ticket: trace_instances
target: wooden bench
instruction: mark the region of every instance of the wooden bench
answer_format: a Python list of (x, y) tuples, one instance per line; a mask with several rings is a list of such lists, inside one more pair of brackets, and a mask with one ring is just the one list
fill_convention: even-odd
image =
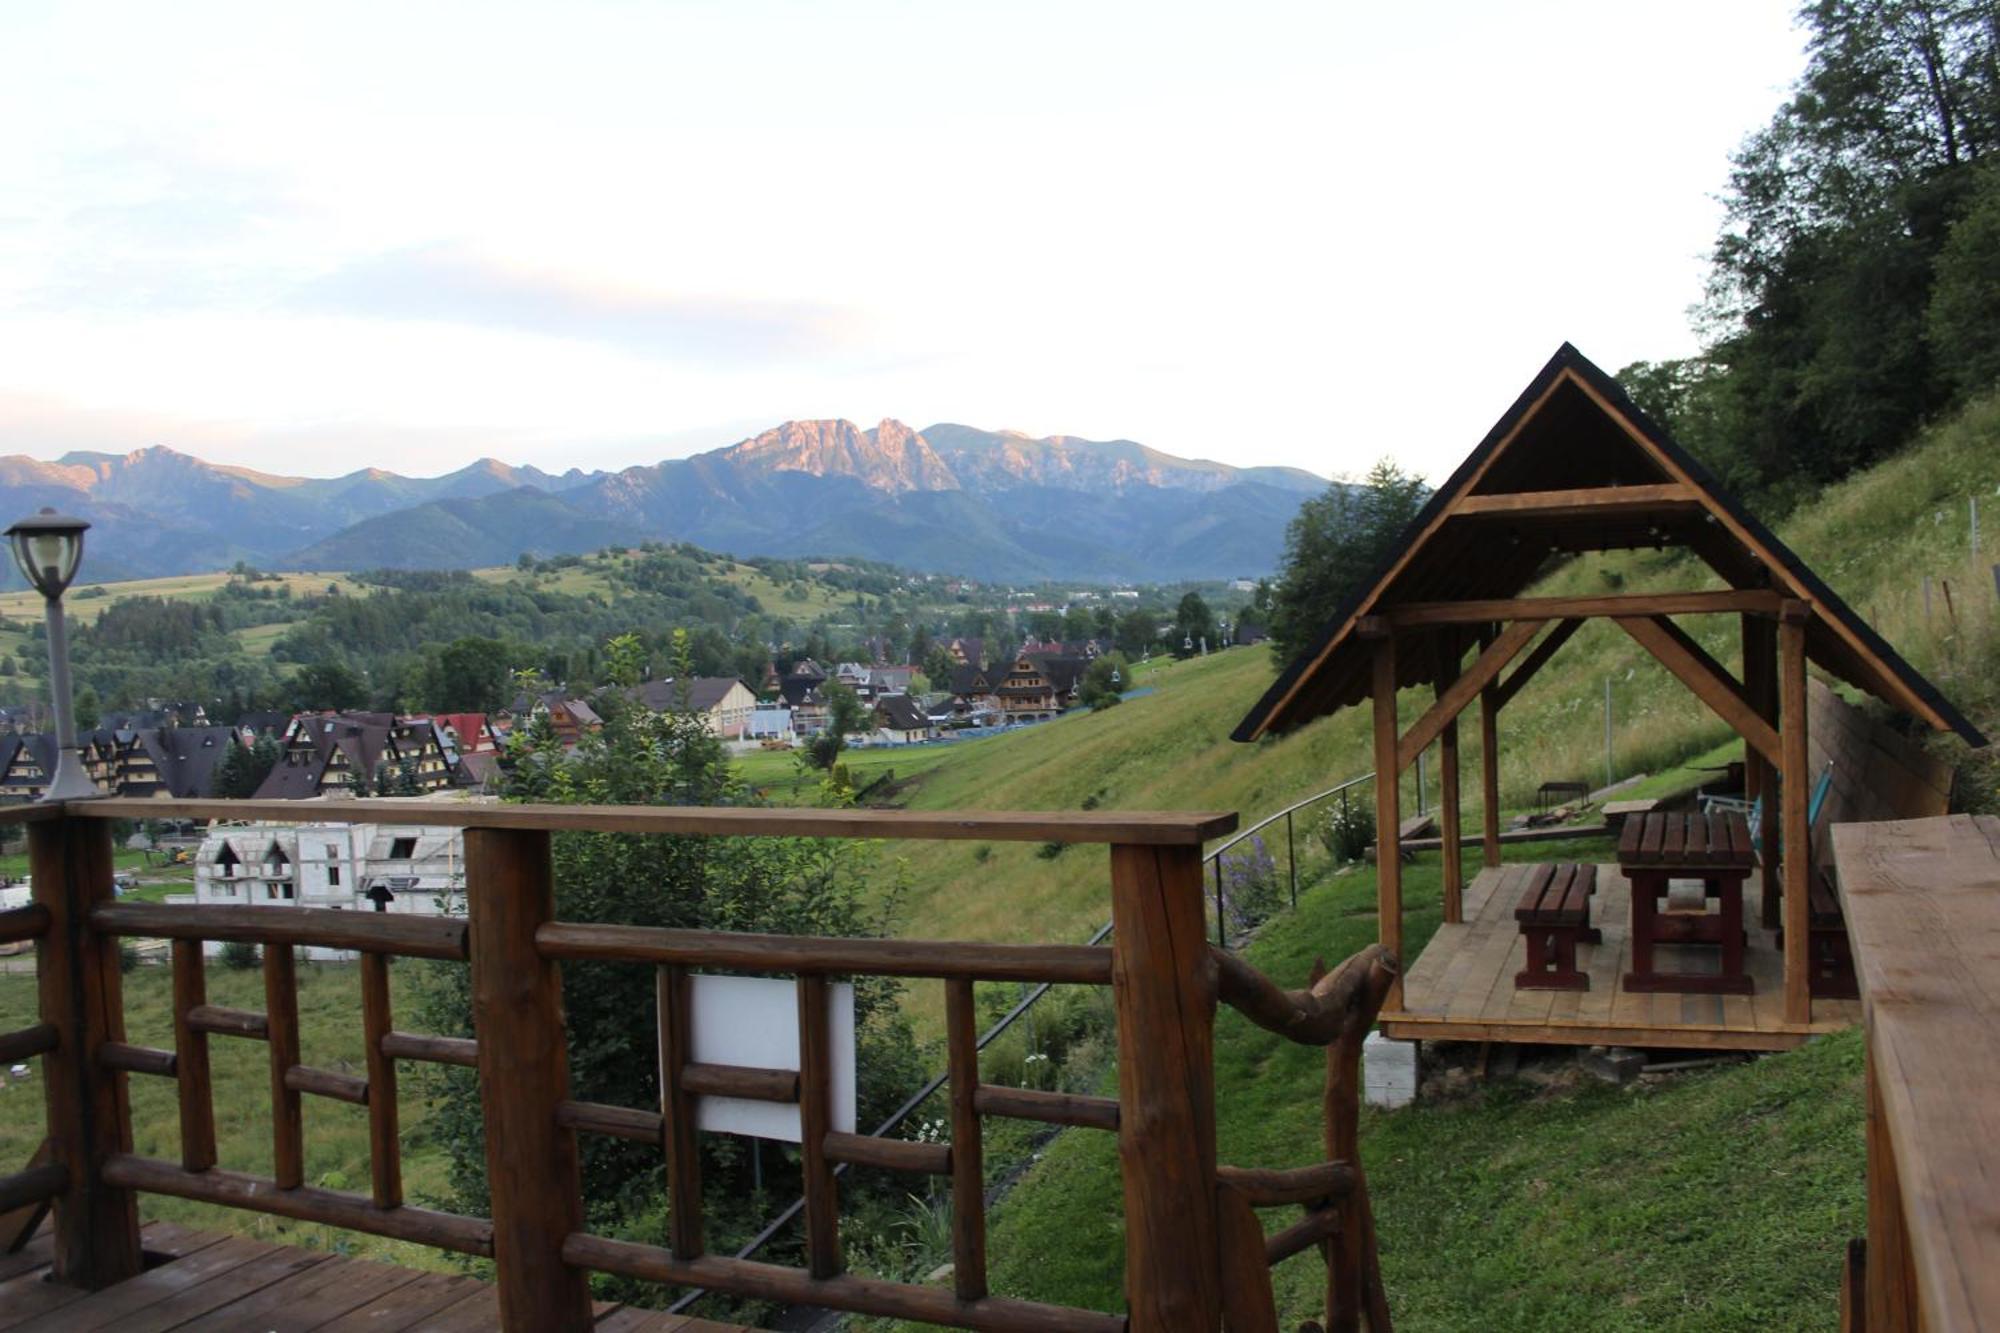
[(1590, 980), (1575, 964), (1578, 943), (1599, 943), (1602, 933), (1589, 925), (1589, 906), (1596, 887), (1596, 864), (1546, 863), (1535, 866), (1514, 914), (1527, 945), (1527, 967), (1517, 973), (1515, 984), (1518, 989), (1587, 990)]

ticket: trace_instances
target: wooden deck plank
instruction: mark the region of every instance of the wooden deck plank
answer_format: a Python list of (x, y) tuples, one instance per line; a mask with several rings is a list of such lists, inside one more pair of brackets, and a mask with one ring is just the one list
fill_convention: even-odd
[(491, 1286), (482, 1284), (480, 1290), (438, 1312), (423, 1325), (425, 1333), (482, 1333), (499, 1327), (499, 1310), (497, 1294)]
[(426, 1273), (408, 1284), (367, 1301), (321, 1327), (320, 1333), (390, 1333), (423, 1326), (428, 1318), (477, 1293), (483, 1285), (475, 1278), (460, 1274)]
[(8, 1280), (21, 1273), (45, 1267), (52, 1261), (54, 1239), (53, 1232), (44, 1224), (43, 1228), (20, 1252), (9, 1255), (0, 1255), (0, 1283)]
[[(1513, 914), (1527, 870), (1525, 863), (1483, 869), (1467, 888), (1465, 922), (1440, 928), (1405, 974), (1405, 1009), (1383, 1017), (1384, 1031), (1400, 1039), (1491, 1040), (1557, 1044), (1615, 1044), (1695, 1049), (1783, 1050), (1798, 1045), (1812, 1033), (1836, 1030), (1859, 1020), (1857, 1002), (1815, 999), (1810, 1029), (1785, 1023), (1782, 1012), (1782, 955), (1772, 934), (1756, 927), (1754, 905), (1745, 908), (1751, 927), (1745, 965), (1757, 982), (1757, 993), (1749, 996), (1691, 996), (1673, 992), (1634, 995), (1622, 991), (1622, 977), (1630, 968), (1630, 888), (1620, 869), (1600, 864), (1591, 920), (1604, 936), (1599, 944), (1579, 946), (1578, 964), (1592, 982), (1586, 991), (1520, 992), (1512, 982), (1526, 955)], [(1663, 946), (1664, 964), (1709, 972), (1720, 965), (1713, 948)]]
[(593, 1333), (680, 1333), (686, 1330), (703, 1327), (689, 1317), (666, 1312), (625, 1306), (599, 1319), (593, 1327)]
[(213, 1276), (209, 1280), (149, 1306), (120, 1321), (118, 1333), (160, 1333), (185, 1326), (244, 1297), (327, 1261), (328, 1254), (252, 1241), (265, 1247), (263, 1252), (243, 1263)]
[[(1439, 929), (1449, 929), (1458, 937), (1476, 930), (1483, 913), (1498, 904), (1518, 898), (1523, 868), (1514, 865), (1481, 870), (1464, 900), (1464, 923)], [(1434, 1005), (1441, 1014), (1462, 985), (1474, 961), (1474, 952), (1461, 942), (1440, 952), (1435, 986), (1423, 986), (1423, 992), (1434, 997)], [(1416, 961), (1421, 969), (1430, 951), (1428, 946)], [(1406, 1004), (1411, 991), (1406, 983)]]
[(127, 1322), (140, 1311), (159, 1304), (280, 1247), (246, 1238), (217, 1236), (214, 1243), (145, 1272), (121, 1284), (89, 1295), (75, 1304), (20, 1326), (22, 1333), (85, 1333), (89, 1330), (127, 1327)]
[(309, 1333), (360, 1305), (408, 1285), (420, 1275), (409, 1270), (364, 1260), (334, 1258), (261, 1289), (181, 1327), (203, 1333)]
[[(154, 1265), (133, 1279), (95, 1293), (47, 1282), (53, 1233), (38, 1235), (18, 1256), (9, 1256), (9, 1276), (0, 1280), (0, 1328), (28, 1333), (92, 1333), (96, 1330), (136, 1331), (195, 1330), (213, 1333), (398, 1333), (403, 1330), (482, 1331), (499, 1327), (498, 1299), (491, 1285), (464, 1274), (425, 1273), (366, 1260), (344, 1258), (224, 1233), (197, 1231), (161, 1223), (145, 1229), (145, 1248)], [(596, 1327), (610, 1333), (753, 1333), (744, 1327), (660, 1311), (596, 1302)]]
[(34, 1269), (19, 1274), (0, 1285), (0, 1329), (12, 1329), (84, 1298), (88, 1293), (78, 1288), (55, 1284), (44, 1280), (44, 1270)]

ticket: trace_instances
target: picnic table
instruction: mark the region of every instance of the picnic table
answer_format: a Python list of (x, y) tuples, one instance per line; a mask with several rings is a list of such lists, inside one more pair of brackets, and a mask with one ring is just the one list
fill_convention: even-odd
[[(1747, 994), (1756, 989), (1744, 966), (1743, 883), (1754, 867), (1754, 852), (1746, 818), (1736, 812), (1651, 812), (1624, 823), (1617, 856), (1632, 893), (1631, 920), (1632, 968), (1622, 980), (1626, 991)], [(1659, 944), (1718, 944), (1722, 963), (1718, 973), (1663, 972), (1654, 965), (1654, 949)], [(1700, 880), (1705, 888), (1700, 911), (1665, 909), (1670, 880)], [(1709, 900), (1719, 900), (1719, 911), (1708, 911)]]

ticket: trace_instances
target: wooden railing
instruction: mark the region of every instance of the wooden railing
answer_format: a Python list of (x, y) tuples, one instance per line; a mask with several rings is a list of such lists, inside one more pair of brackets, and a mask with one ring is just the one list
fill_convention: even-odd
[(1866, 1236), (1850, 1243), (1842, 1285), (1842, 1330), (1855, 1333), (1988, 1329), (2000, 1322), (2000, 1226), (1995, 1225), (1995, 1180), (2000, 1178), (2000, 1142), (1995, 1132), (2000, 1093), (2000, 900), (2000, 817), (1961, 814), (1909, 820), (1837, 824), (1831, 834), (1841, 905), (1863, 1004), (1866, 1048)]
[[(1376, 946), (1292, 993), (1205, 942), (1201, 844), (1235, 827), (1233, 814), (974, 814), (349, 802), (313, 808), (312, 817), (464, 827), (467, 917), (420, 917), (307, 908), (115, 903), (111, 887), (111, 818), (298, 819), (302, 807), (288, 803), (101, 800), (0, 811), (0, 820), (28, 823), (35, 903), (0, 916), (0, 939), (38, 942), (40, 1023), (0, 1037), (0, 1052), (45, 1060), (50, 1160), (0, 1180), (0, 1209), (53, 1199), (57, 1278), (92, 1288), (119, 1282), (140, 1269), (137, 1192), (158, 1193), (322, 1223), (491, 1258), (506, 1328), (587, 1329), (591, 1271), (744, 1296), (977, 1329), (1276, 1329), (1268, 1265), (1316, 1245), (1326, 1258), (1330, 1329), (1388, 1328), (1356, 1138), (1359, 1046), (1395, 976), (1395, 961)], [(925, 838), (1110, 844), (1110, 947), (775, 936), (558, 921), (549, 835), (564, 828), (691, 836)], [(996, 1115), (1117, 1133), (1125, 1189), (1127, 1314), (1119, 1315), (994, 1296), (987, 1285), (981, 1120)], [(945, 991), (951, 1142), (931, 1144), (857, 1136), (832, 1129), (826, 1012), (832, 978), (880, 974), (936, 981)], [(710, 1253), (705, 1241), (695, 1104), (706, 1095), (796, 1104), (801, 1125), (806, 1264), (797, 1268)], [(1291, 1039), (1328, 1047), (1325, 1161), (1292, 1171), (1217, 1165), (1211, 1024), (1218, 1000)], [(973, 985), (979, 981), (1109, 985), (1116, 1011), (1119, 1093), (1116, 1100), (988, 1085), (979, 1078)], [(560, 968), (568, 960), (610, 961), (656, 968), (661, 1085), (658, 1107), (604, 1106), (571, 1097)], [(415, 1207), (403, 1198), (396, 1088), (399, 1061), (433, 1061), (478, 1071), (492, 1218)], [(835, 1170), (844, 1163), (951, 1179), (954, 1264), (950, 1288), (879, 1280), (844, 1271)], [(786, 1072), (690, 1060), (688, 977), (699, 967), (795, 976), (800, 1067)], [(601, 1134), (658, 1145), (666, 1163), (669, 1246), (595, 1236), (585, 1228), (577, 1134)], [(216, 1039), (262, 1041), (269, 1052), (274, 1170), (266, 1178), (218, 1165), (208, 1046)], [(294, 957), (300, 947), (359, 954), (366, 1077), (315, 1067), (301, 1050)], [(397, 1029), (388, 984), (396, 957), (469, 963), (474, 1036), (470, 1041)], [(309, 1095), (363, 1106), (370, 1122), (370, 1190), (362, 1195), (305, 1183), (302, 1102)], [(174, 1043), (169, 1051), (125, 1042), (118, 951), (121, 936), (172, 941)], [(125, 1081), (133, 1075), (174, 1079), (179, 1099), (179, 1160), (135, 1155)], [(266, 1005), (260, 1013), (207, 1003), (203, 942), (260, 944)], [(1304, 1205), (1304, 1219), (1266, 1238), (1254, 1209)]]

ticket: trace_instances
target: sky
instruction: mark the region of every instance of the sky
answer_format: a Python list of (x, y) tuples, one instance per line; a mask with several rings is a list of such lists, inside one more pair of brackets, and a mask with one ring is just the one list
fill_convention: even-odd
[(1139, 440), (1173, 454), (1354, 476), (1385, 455), (1435, 480), (1449, 472), (1564, 339), (1606, 368), (1687, 353), (1732, 149), (1769, 118), (1802, 66), (1802, 35), (1780, 0), (1435, 0), (1431, 3), (805, 3), (42, 4), (10, 0), (0, 19), (0, 454), (158, 446), (272, 472), (326, 476), (368, 466), (432, 475), (489, 455), (555, 470), (640, 465), (732, 442), (789, 418), (842, 417)]

